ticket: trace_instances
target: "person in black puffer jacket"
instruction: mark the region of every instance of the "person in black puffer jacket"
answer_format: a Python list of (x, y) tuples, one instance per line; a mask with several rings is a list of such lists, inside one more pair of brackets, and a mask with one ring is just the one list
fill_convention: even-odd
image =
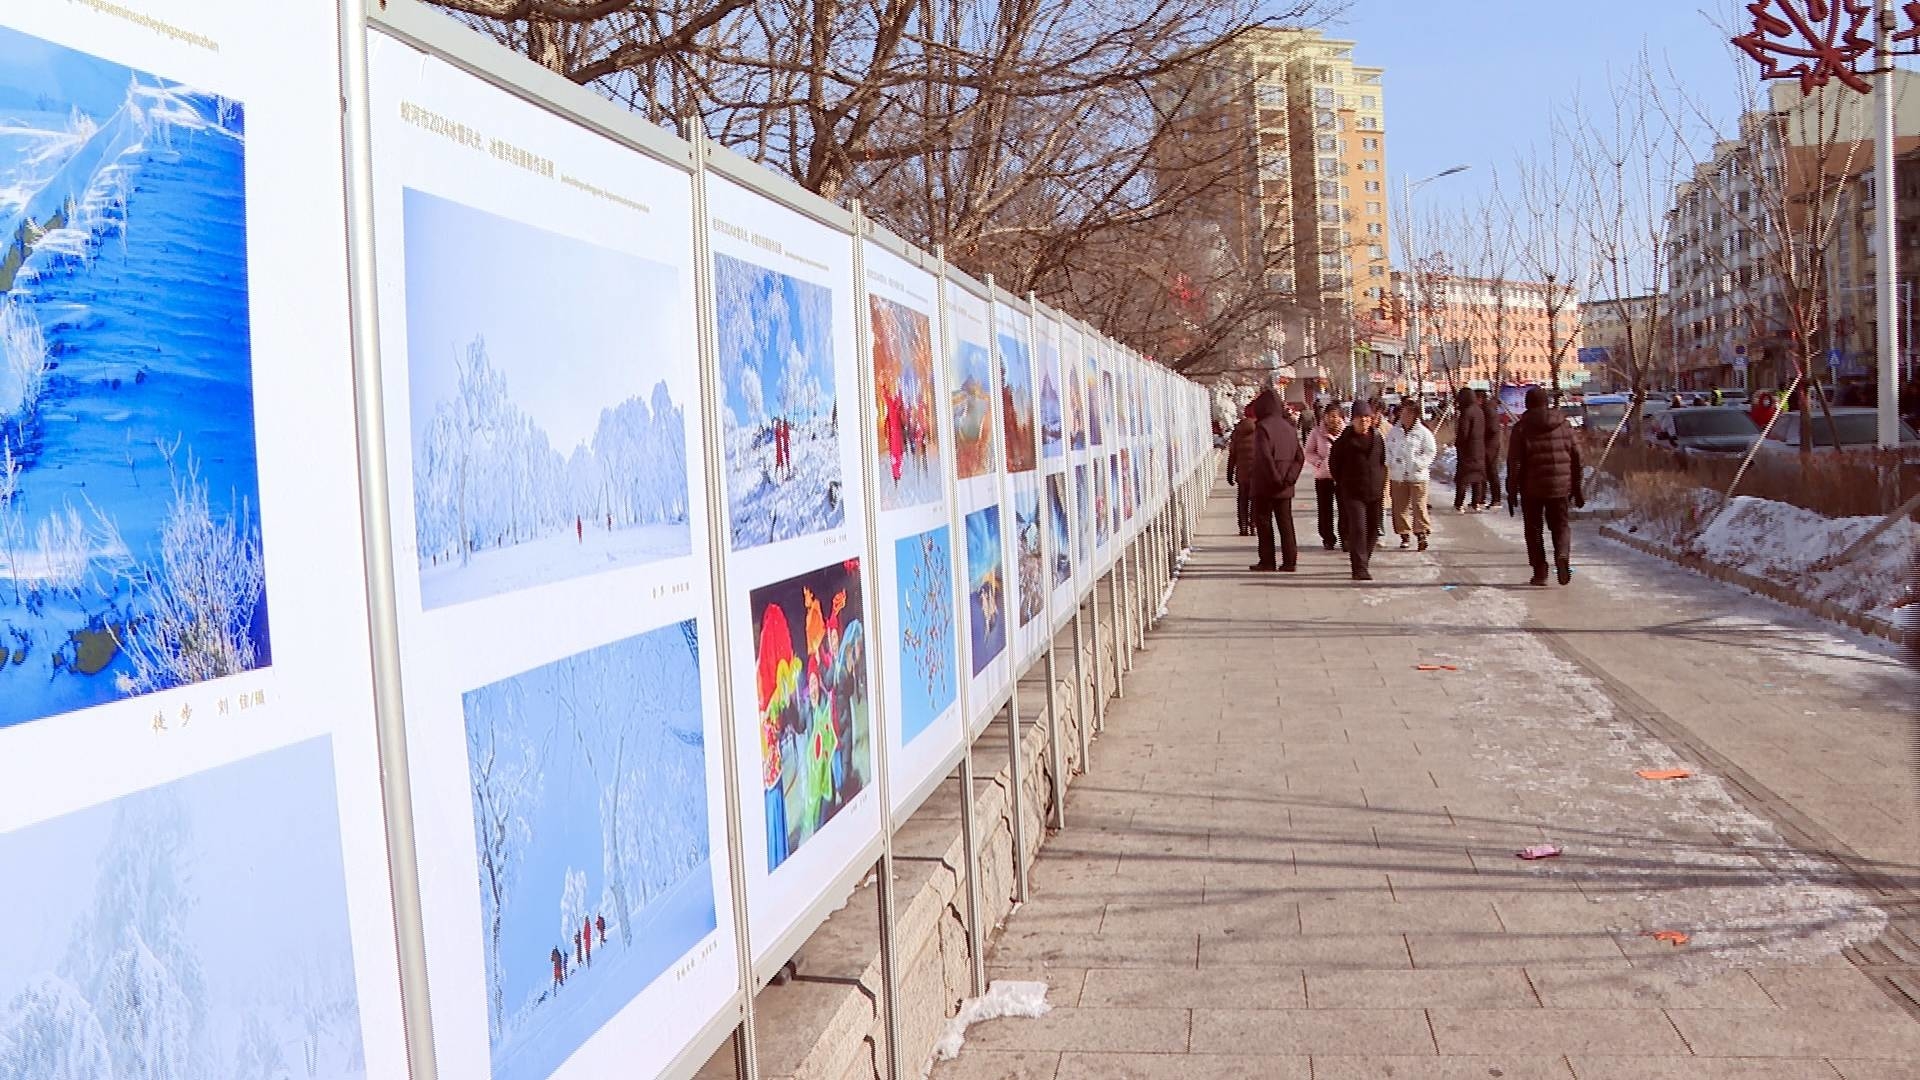
[(1486, 426), (1486, 417), (1471, 389), (1463, 388), (1457, 393), (1454, 443), (1456, 450), (1454, 510), (1458, 513), (1466, 509), (1470, 512), (1477, 511), (1486, 498), (1488, 443), (1490, 436)]
[[(1292, 509), (1296, 483), (1305, 461), (1297, 431), (1289, 421), (1276, 392), (1270, 387), (1263, 389), (1250, 406), (1255, 422), (1249, 451), (1241, 467), (1239, 481), (1251, 496), (1253, 520), (1258, 541), (1258, 562), (1248, 568), (1256, 572), (1295, 572), (1298, 552)], [(1280, 564), (1275, 565), (1275, 522), (1280, 528)]]
[(1376, 429), (1378, 421), (1367, 402), (1356, 402), (1353, 407), (1352, 422), (1334, 442), (1329, 452), (1328, 467), (1334, 481), (1340, 510), (1339, 535), (1349, 555), (1352, 578), (1357, 581), (1371, 581), (1370, 560), (1381, 531), (1383, 493), (1387, 476), (1384, 439)]
[(1528, 557), (1533, 574), (1529, 584), (1538, 587), (1548, 584), (1548, 572), (1542, 530), (1551, 531), (1558, 582), (1568, 584), (1571, 577), (1570, 507), (1584, 507), (1582, 488), (1583, 468), (1578, 440), (1564, 416), (1550, 405), (1548, 392), (1541, 386), (1526, 391), (1526, 412), (1513, 428), (1508, 449), (1506, 483), (1509, 513), (1518, 505), (1523, 509)]

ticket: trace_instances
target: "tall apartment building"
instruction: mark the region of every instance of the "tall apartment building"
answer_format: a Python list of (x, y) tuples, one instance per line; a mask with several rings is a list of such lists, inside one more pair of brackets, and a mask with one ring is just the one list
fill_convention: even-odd
[(1248, 37), (1232, 61), (1251, 88), (1246, 110), (1256, 149), (1258, 220), (1287, 223), (1286, 229), (1268, 229), (1263, 236), (1270, 247), (1289, 246), (1290, 255), (1268, 284), (1291, 295), (1315, 316), (1290, 332), (1279, 352), (1287, 362), (1318, 353), (1295, 367), (1302, 379), (1342, 376), (1356, 335), (1355, 320), (1372, 318), (1388, 304), (1390, 252), (1383, 69), (1355, 63), (1355, 42), (1328, 38), (1317, 30), (1272, 30)]

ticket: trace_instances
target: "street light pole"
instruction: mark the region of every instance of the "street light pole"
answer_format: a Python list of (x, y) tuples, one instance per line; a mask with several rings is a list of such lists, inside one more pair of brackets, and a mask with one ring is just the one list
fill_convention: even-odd
[(1875, 145), (1875, 232), (1878, 401), (1878, 444), (1884, 448), (1898, 447), (1900, 438), (1897, 404), (1897, 356), (1900, 345), (1896, 293), (1896, 186), (1894, 156), (1894, 67), (1891, 41), (1894, 19), (1894, 0), (1880, 0), (1876, 5), (1876, 62), (1873, 86), (1873, 104), (1879, 133)]
[(1462, 163), (1417, 181), (1410, 181), (1403, 177), (1403, 257), (1407, 266), (1406, 278), (1409, 306), (1408, 358), (1412, 361), (1413, 392), (1415, 401), (1424, 405), (1424, 366), (1421, 361), (1420, 320), (1421, 300), (1418, 279), (1418, 271), (1412, 250), (1413, 226), (1411, 211), (1413, 191), (1433, 181), (1466, 171), (1471, 167)]

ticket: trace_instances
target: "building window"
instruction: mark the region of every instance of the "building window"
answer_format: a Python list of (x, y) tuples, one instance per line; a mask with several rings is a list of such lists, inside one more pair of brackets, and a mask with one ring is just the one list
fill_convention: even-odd
[(1334, 181), (1321, 181), (1318, 186), (1320, 196), (1327, 198), (1332, 198), (1337, 197), (1339, 185)]
[(1381, 191), (1381, 185), (1380, 181), (1374, 180), (1367, 180), (1364, 184), (1364, 191), (1371, 193), (1376, 193)]
[(1323, 135), (1318, 138), (1317, 143), (1319, 151), (1327, 153), (1331, 153), (1336, 151), (1338, 143), (1335, 137), (1330, 135)]
[(1386, 270), (1384, 266), (1376, 265), (1369, 265), (1369, 272), (1370, 276), (1378, 277), (1382, 277), (1386, 275)]
[(1319, 173), (1325, 177), (1337, 177), (1340, 173), (1340, 164), (1336, 158), (1320, 158), (1319, 163)]
[(1368, 252), (1370, 257), (1376, 259), (1384, 257), (1384, 246), (1379, 244), (1374, 244), (1369, 246)]
[(1362, 149), (1365, 151), (1379, 151), (1379, 139), (1375, 137), (1367, 137), (1362, 139)]
[(1281, 83), (1259, 83), (1256, 89), (1258, 104), (1263, 107), (1274, 108), (1284, 108), (1287, 102), (1286, 91)]
[(1377, 222), (1367, 224), (1367, 234), (1376, 236), (1383, 235), (1383, 226)]
[(1340, 210), (1338, 206), (1334, 205), (1322, 205), (1319, 209), (1319, 216), (1321, 221), (1327, 221), (1336, 222), (1340, 220)]
[(1379, 125), (1378, 118), (1373, 116), (1361, 116), (1358, 120), (1357, 126), (1361, 130), (1379, 130)]
[[(1314, 102), (1316, 106), (1324, 108), (1332, 108), (1336, 101), (1334, 91), (1328, 88), (1323, 87), (1315, 90), (1314, 97)], [(1324, 78), (1325, 69), (1320, 69), (1320, 81), (1329, 81)]]
[(1380, 172), (1380, 163), (1378, 159), (1367, 159), (1363, 161), (1362, 170), (1368, 172)]
[(1377, 108), (1377, 98), (1369, 95), (1363, 95), (1361, 98), (1361, 108), (1368, 110), (1372, 110)]
[(1335, 128), (1337, 118), (1331, 110), (1322, 109), (1316, 111), (1316, 127), (1323, 130), (1331, 130)]
[(1366, 213), (1370, 215), (1380, 215), (1382, 212), (1382, 206), (1380, 202), (1376, 201), (1370, 201), (1366, 203)]

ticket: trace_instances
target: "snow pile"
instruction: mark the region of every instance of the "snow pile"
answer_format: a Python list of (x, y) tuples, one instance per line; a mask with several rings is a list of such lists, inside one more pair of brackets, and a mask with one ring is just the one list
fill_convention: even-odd
[(1590, 465), (1584, 468), (1585, 509), (1590, 512), (1597, 511), (1625, 511), (1629, 506), (1618, 478), (1612, 474), (1603, 472)]
[(1881, 520), (1877, 517), (1828, 518), (1792, 505), (1750, 497), (1737, 497), (1707, 524), (1689, 546), (1689, 550), (1719, 564), (1795, 588), (1795, 592), (1893, 623), (1899, 588), (1911, 553), (1920, 548), (1920, 527), (1910, 520), (1901, 520), (1869, 544), (1868, 548), (1841, 565), (1828, 568), (1823, 561), (1835, 558)]
[(1451, 484), (1456, 474), (1458, 452), (1456, 447), (1448, 445), (1440, 449), (1430, 470), (1430, 475), (1440, 482)]
[[(955, 1060), (964, 1045), (966, 1031), (973, 1023), (1000, 1018), (1037, 1018), (1046, 1015), (1052, 1008), (1045, 1000), (1048, 984), (1040, 981), (997, 980), (991, 983), (985, 995), (963, 1001), (957, 1014), (950, 1020), (946, 1031), (934, 1046), (933, 1061)], [(922, 1072), (923, 1078), (931, 1074), (932, 1061)]]

